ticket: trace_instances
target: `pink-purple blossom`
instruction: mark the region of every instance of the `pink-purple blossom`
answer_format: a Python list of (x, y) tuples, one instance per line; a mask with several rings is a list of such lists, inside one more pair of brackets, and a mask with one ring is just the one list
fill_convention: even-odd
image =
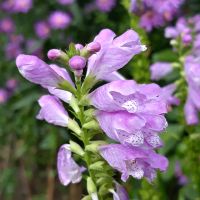
[(9, 33), (13, 33), (15, 30), (15, 25), (12, 19), (8, 17), (7, 18), (1, 19), (0, 22), (0, 32)]
[(173, 69), (171, 63), (163, 62), (157, 62), (153, 64), (150, 67), (151, 75), (151, 79), (154, 80), (159, 80), (167, 75), (171, 72), (172, 72)]
[(116, 0), (95, 0), (96, 5), (99, 10), (103, 12), (108, 12), (112, 10), (115, 6), (116, 4)]
[(98, 42), (101, 46), (101, 48), (99, 52), (91, 56), (88, 61), (88, 65), (87, 76), (89, 75), (93, 76), (97, 79), (103, 79), (111, 73), (114, 72), (123, 67), (131, 60), (133, 56), (145, 50), (146, 50), (145, 46), (141, 44), (138, 34), (134, 31), (133, 30), (129, 30), (124, 33), (118, 37), (115, 38), (115, 33), (109, 29), (104, 29), (95, 37), (94, 42)]
[(135, 0), (131, 0), (131, 6), (130, 10), (134, 13), (140, 17), (140, 26), (146, 30), (147, 31), (152, 31), (152, 29), (158, 27), (163, 26), (166, 22), (170, 21), (179, 13), (179, 9), (183, 2), (183, 0), (174, 0), (176, 1), (170, 0), (164, 0), (166, 1), (160, 0), (145, 0), (139, 1)]
[(80, 182), (82, 178), (82, 168), (76, 163), (72, 157), (72, 155), (69, 144), (65, 144), (60, 147), (57, 157), (57, 164), (58, 176), (61, 183), (65, 186), (66, 186), (70, 183), (74, 183), (73, 184)]
[(149, 182), (150, 180), (150, 182), (154, 180), (156, 176), (156, 170), (158, 169), (162, 171), (166, 170), (168, 165), (168, 161), (164, 156), (157, 154), (152, 150), (143, 149), (134, 147), (130, 147), (119, 144), (112, 144), (108, 145), (102, 146), (100, 148), (100, 153), (103, 158), (109, 163), (109, 165), (118, 171), (122, 173), (121, 179), (125, 182), (129, 177), (130, 176), (131, 176), (137, 179), (142, 179), (140, 178), (146, 177)]
[(61, 11), (54, 11), (49, 17), (49, 24), (52, 29), (64, 29), (66, 28), (70, 25), (71, 21), (71, 17), (68, 13)]
[(44, 21), (40, 21), (36, 23), (35, 26), (35, 32), (38, 37), (42, 39), (47, 39), (49, 37), (50, 33), (50, 28), (47, 22)]
[(40, 109), (38, 116), (37, 114), (37, 119), (44, 120), (51, 124), (53, 124), (59, 126), (67, 127), (69, 119), (67, 111), (64, 108), (62, 104), (58, 98), (54, 96), (50, 95), (44, 95), (38, 100), (40, 107), (41, 105), (41, 111)]

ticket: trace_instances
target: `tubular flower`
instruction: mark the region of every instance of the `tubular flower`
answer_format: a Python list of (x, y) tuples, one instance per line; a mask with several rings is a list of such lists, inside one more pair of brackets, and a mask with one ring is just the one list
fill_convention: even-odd
[(115, 38), (116, 34), (109, 29), (104, 29), (95, 37), (94, 42), (98, 42), (101, 46), (101, 48), (99, 52), (91, 56), (88, 61), (88, 66), (87, 75), (94, 76), (97, 80), (99, 79), (103, 79), (112, 73), (123, 67), (131, 60), (133, 56), (145, 50), (145, 46), (141, 44), (138, 34), (134, 31), (133, 30), (129, 30), (120, 36)]
[(122, 173), (121, 180), (126, 181), (130, 175), (137, 179), (141, 179), (142, 177), (146, 177), (149, 182), (153, 181), (156, 176), (155, 170), (158, 169), (162, 171), (164, 171), (167, 169), (168, 163), (167, 159), (163, 156), (155, 153), (154, 151), (150, 150), (145, 150), (143, 149), (130, 147), (118, 144), (114, 144), (110, 145), (100, 146), (100, 153), (103, 158), (108, 162), (110, 166)]
[(83, 169), (77, 165), (77, 164), (72, 157), (69, 144), (65, 144), (60, 147), (57, 157), (57, 167), (59, 179), (61, 183), (65, 186), (66, 186), (70, 183), (74, 183), (73, 184), (80, 182), (82, 178), (82, 173)]

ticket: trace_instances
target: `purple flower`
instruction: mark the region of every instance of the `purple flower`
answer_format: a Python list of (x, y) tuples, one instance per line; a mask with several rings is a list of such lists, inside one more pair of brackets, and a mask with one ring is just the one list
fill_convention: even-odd
[(99, 79), (103, 79), (111, 73), (116, 71), (124, 66), (131, 60), (133, 56), (145, 50), (145, 46), (141, 44), (138, 34), (132, 30), (129, 30), (125, 32), (125, 33), (118, 37), (114, 38), (116, 36), (114, 32), (113, 32), (109, 29), (104, 29), (95, 37), (94, 42), (98, 42), (101, 46), (101, 50), (97, 53), (92, 55), (89, 59), (88, 64), (87, 76), (90, 75), (96, 77), (97, 81)]
[(173, 69), (171, 63), (163, 62), (157, 62), (153, 64), (150, 67), (151, 75), (151, 79), (154, 80), (159, 80), (167, 75), (171, 72), (172, 72)]
[(75, 0), (57, 0), (59, 4), (60, 3), (62, 5), (69, 5), (75, 2), (73, 1)]
[(109, 12), (113, 9), (116, 4), (116, 0), (96, 0), (96, 5), (99, 10), (103, 12)]
[(44, 120), (45, 120), (49, 123), (60, 126), (67, 127), (69, 119), (67, 111), (64, 108), (62, 104), (57, 97), (49, 95), (44, 95), (38, 100), (39, 104), (41, 107), (41, 109), (38, 115), (37, 114), (37, 119)]
[(168, 160), (163, 156), (155, 153), (154, 151), (150, 150), (146, 150), (139, 148), (134, 147), (130, 147), (118, 144), (114, 144), (110, 145), (100, 146), (100, 153), (103, 158), (108, 162), (110, 166), (122, 173), (121, 179), (125, 182), (129, 177), (130, 175), (137, 179), (141, 179), (142, 177), (146, 177), (149, 182), (153, 181), (156, 176), (156, 169), (160, 169), (161, 171), (165, 171), (167, 168), (168, 164)]
[(12, 0), (10, 1), (14, 3), (12, 3), (11, 11), (14, 12), (19, 12), (26, 13), (32, 8), (32, 4), (33, 4), (32, 0)]
[(54, 29), (64, 29), (68, 27), (71, 22), (71, 18), (68, 13), (67, 13), (60, 11), (54, 11), (49, 17), (49, 23), (51, 28)]
[(0, 88), (0, 104), (6, 103), (8, 101), (9, 97), (8, 91), (6, 89)]
[(200, 100), (199, 102), (200, 96), (199, 92), (200, 90), (200, 69), (199, 58), (196, 58), (192, 56), (188, 56), (185, 60), (185, 72), (186, 78), (188, 85), (188, 96), (187, 101), (185, 105), (185, 114), (186, 120), (189, 125), (198, 123), (198, 110), (200, 110)]
[(171, 21), (178, 12), (180, 7), (183, 2), (183, 0), (144, 0), (140, 1), (132, 0), (131, 2), (131, 6), (130, 10), (134, 13), (140, 17), (140, 26), (144, 28), (146, 31), (150, 31), (154, 28), (156, 27), (163, 26), (166, 22)]
[(166, 120), (163, 116), (157, 115), (138, 115), (132, 114), (125, 112), (108, 112), (98, 111), (96, 115), (98, 121), (100, 125), (100, 126), (107, 135), (114, 140), (119, 142), (125, 145), (149, 147), (157, 148), (163, 145), (158, 135), (158, 131), (159, 133), (165, 129), (167, 124)]
[(66, 186), (70, 183), (77, 183), (81, 181), (82, 177), (82, 168), (78, 166), (76, 162), (73, 160), (70, 149), (70, 145), (66, 144), (65, 144), (60, 147), (57, 157), (57, 167), (59, 179), (61, 183), (65, 186)]
[(13, 33), (15, 30), (15, 25), (12, 19), (10, 18), (5, 18), (1, 20), (0, 23), (0, 32), (9, 33)]
[(116, 191), (112, 190), (111, 192), (113, 193), (113, 200), (129, 200), (128, 194), (124, 187), (118, 183), (115, 184)]
[(93, 92), (89, 96), (92, 106), (93, 104), (97, 109), (102, 110), (108, 112), (119, 111), (119, 110), (123, 111), (128, 111), (129, 113), (150, 114), (162, 114), (167, 112), (167, 108), (166, 101), (161, 98), (162, 93), (162, 89), (158, 85), (154, 84), (138, 84), (132, 80), (120, 80), (118, 81), (114, 81), (110, 83), (104, 85), (98, 88)]
[(104, 75), (104, 80), (108, 82), (119, 80), (125, 80), (125, 77), (124, 77), (119, 73), (116, 71), (114, 72), (113, 72), (105, 76)]
[(190, 95), (187, 99), (187, 100), (184, 107), (184, 111), (187, 124), (190, 125), (198, 124), (199, 122), (198, 115), (198, 111), (196, 107), (191, 99)]
[(48, 23), (47, 23), (44, 21), (40, 21), (36, 23), (35, 26), (35, 32), (38, 37), (42, 39), (45, 39), (49, 37), (50, 33), (50, 29)]
[(16, 62), (18, 69), (22, 75), (23, 76), (28, 80), (36, 84), (40, 84), (42, 86), (46, 88), (51, 87), (58, 87), (60, 82), (66, 81), (71, 82), (69, 83), (73, 84), (67, 72), (64, 68), (59, 68), (58, 66), (54, 65), (49, 65), (37, 57), (35, 56), (21, 54), (17, 57)]
[(140, 26), (145, 29), (145, 30), (149, 32), (152, 31), (153, 28), (156, 27), (162, 26), (164, 24), (164, 20), (162, 16), (163, 15), (161, 15), (157, 13), (152, 11), (149, 11), (145, 13), (141, 16), (140, 22)]
[(173, 96), (173, 92), (174, 93), (176, 89), (176, 85), (174, 84), (170, 84), (162, 88), (162, 95), (163, 93), (162, 98), (165, 99), (166, 99), (168, 106), (174, 105), (178, 106), (180, 103), (180, 101), (177, 97)]

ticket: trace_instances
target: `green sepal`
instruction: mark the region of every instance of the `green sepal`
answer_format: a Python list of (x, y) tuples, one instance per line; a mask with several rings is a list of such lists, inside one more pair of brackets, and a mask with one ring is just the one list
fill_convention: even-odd
[(106, 183), (106, 184), (101, 185), (99, 189), (99, 192), (100, 196), (105, 196), (108, 192), (109, 194), (109, 190), (113, 187), (111, 185)]
[(68, 91), (74, 94), (76, 93), (76, 89), (67, 81), (63, 81), (59, 83), (58, 89), (60, 89)]
[(80, 145), (71, 140), (70, 143), (70, 148), (73, 153), (77, 153), (76, 154), (81, 156), (82, 158), (84, 155), (84, 151)]
[(92, 153), (97, 153), (99, 150), (99, 146), (104, 145), (107, 143), (104, 141), (92, 141), (91, 144), (87, 145), (85, 149), (87, 151), (94, 152)]
[(67, 127), (79, 136), (80, 136), (82, 132), (78, 124), (74, 119), (73, 121), (70, 117), (68, 121)]
[(107, 183), (112, 184), (113, 180), (112, 177), (101, 177), (96, 181), (97, 185), (101, 185), (100, 186)]
[(84, 197), (80, 200), (91, 200), (93, 199), (89, 196), (91, 195), (88, 195)]
[(69, 104), (73, 109), (75, 112), (75, 113), (79, 113), (80, 111), (78, 104), (78, 102), (76, 98), (72, 95), (72, 97)]
[(105, 162), (103, 161), (98, 161), (94, 163), (89, 166), (89, 169), (97, 171), (100, 171), (105, 170)]
[(88, 75), (85, 79), (82, 86), (81, 91), (82, 89), (82, 94), (87, 94), (94, 85), (98, 82), (94, 76)]
[(96, 186), (91, 177), (88, 177), (87, 180), (87, 190), (90, 195), (97, 192), (97, 190)]
[(88, 129), (99, 130), (100, 128), (98, 122), (96, 120), (92, 120), (88, 122), (83, 125), (83, 128)]

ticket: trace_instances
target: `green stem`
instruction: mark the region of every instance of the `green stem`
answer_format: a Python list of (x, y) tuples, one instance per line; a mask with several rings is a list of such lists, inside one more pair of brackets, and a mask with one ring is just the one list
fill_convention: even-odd
[[(85, 129), (83, 127), (84, 124), (86, 119), (84, 114), (85, 110), (84, 106), (80, 106), (79, 104), (80, 111), (78, 115), (78, 118), (80, 122), (82, 131), (82, 134), (80, 139), (81, 139), (84, 145), (85, 154), (84, 155), (84, 160), (87, 166), (88, 171), (89, 175), (95, 184), (96, 186), (97, 187), (94, 174), (93, 173), (90, 169), (89, 167), (92, 163), (91, 162), (91, 158), (88, 152), (85, 150), (86, 146), (90, 144), (90, 140), (88, 136), (88, 131)], [(80, 102), (80, 99), (81, 101), (83, 95), (81, 89), (81, 80), (80, 78), (76, 78), (76, 83), (77, 91), (76, 96), (79, 102)], [(99, 199), (102, 199), (100, 196)]]

